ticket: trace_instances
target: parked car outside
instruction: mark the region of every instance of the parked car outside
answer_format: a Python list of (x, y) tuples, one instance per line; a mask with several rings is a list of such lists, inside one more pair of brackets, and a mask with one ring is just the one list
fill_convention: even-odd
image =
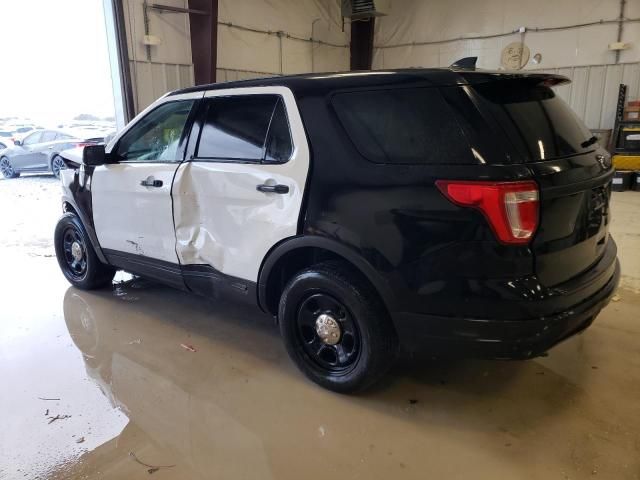
[(175, 287), (215, 298), (234, 298), (256, 304), (276, 318), (289, 356), (311, 380), (333, 391), (350, 392), (370, 386), (390, 368), (400, 346), (439, 354), (524, 359), (540, 355), (559, 342), (587, 328), (612, 296), (621, 277), (615, 243), (609, 234), (612, 169), (609, 155), (550, 86), (569, 83), (563, 76), (539, 73), (507, 73), (454, 69), (413, 69), (407, 70), (281, 77), (196, 87), (168, 94), (138, 116), (106, 146), (85, 146), (80, 168), (63, 171), (63, 212), (55, 232), (56, 255), (63, 274), (76, 288), (91, 289), (109, 286), (118, 268), (152, 278)]
[(0, 150), (3, 150), (9, 147), (14, 145), (13, 140), (14, 133), (12, 131), (4, 130), (0, 130)]
[(0, 152), (0, 171), (4, 177), (9, 179), (18, 177), (23, 173), (51, 173), (59, 178), (60, 170), (66, 167), (58, 152), (74, 147), (103, 141), (103, 137), (79, 137), (71, 133), (54, 130), (35, 130), (20, 140), (15, 140), (13, 145)]

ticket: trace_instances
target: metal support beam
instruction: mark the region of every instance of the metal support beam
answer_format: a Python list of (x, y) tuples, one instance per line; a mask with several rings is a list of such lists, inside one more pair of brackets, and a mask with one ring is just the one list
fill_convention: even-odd
[(351, 22), (351, 37), (350, 66), (351, 70), (370, 70), (372, 65), (373, 47), (375, 17), (365, 20), (355, 20)]
[(190, 25), (192, 58), (194, 69), (194, 80), (196, 85), (212, 83), (216, 82), (217, 52), (218, 7), (218, 0), (188, 0)]
[(135, 116), (135, 107), (133, 91), (133, 81), (130, 70), (124, 12), (122, 0), (103, 0), (109, 54), (116, 115), (116, 122), (118, 131)]

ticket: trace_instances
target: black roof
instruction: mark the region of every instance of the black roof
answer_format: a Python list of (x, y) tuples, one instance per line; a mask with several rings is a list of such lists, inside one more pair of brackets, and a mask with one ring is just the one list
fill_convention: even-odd
[(560, 75), (536, 72), (515, 72), (445, 68), (413, 68), (409, 69), (356, 71), (325, 73), (311, 73), (216, 83), (191, 87), (171, 92), (170, 95), (193, 92), (245, 87), (272, 86), (286, 86), (296, 93), (365, 87), (412, 85), (431, 86), (443, 86), (470, 85), (504, 79), (528, 79), (538, 83), (547, 82), (551, 85), (565, 84), (571, 82), (568, 78)]

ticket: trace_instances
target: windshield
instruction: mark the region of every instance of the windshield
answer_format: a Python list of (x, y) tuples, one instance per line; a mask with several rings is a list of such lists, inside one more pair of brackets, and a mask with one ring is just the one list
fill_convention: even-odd
[(580, 154), (597, 148), (597, 140), (567, 104), (550, 88), (512, 80), (510, 81), (500, 81), (477, 85), (473, 87), (479, 98), (481, 110), (491, 116), (527, 161), (538, 161)]

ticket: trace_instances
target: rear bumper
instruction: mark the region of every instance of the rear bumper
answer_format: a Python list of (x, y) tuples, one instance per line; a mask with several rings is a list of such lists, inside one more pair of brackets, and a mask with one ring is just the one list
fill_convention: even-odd
[[(536, 317), (510, 320), (446, 317), (403, 312), (393, 314), (394, 322), (403, 346), (411, 351), (421, 351), (441, 355), (471, 356), (488, 358), (525, 359), (540, 355), (558, 343), (589, 327), (602, 308), (606, 306), (615, 292), (620, 280), (620, 266), (614, 251), (613, 260), (607, 265), (601, 265), (585, 275), (591, 277), (589, 282), (572, 291), (559, 289), (559, 294), (574, 300), (579, 299), (572, 307)], [(598, 287), (594, 293), (593, 289), (594, 284)]]

